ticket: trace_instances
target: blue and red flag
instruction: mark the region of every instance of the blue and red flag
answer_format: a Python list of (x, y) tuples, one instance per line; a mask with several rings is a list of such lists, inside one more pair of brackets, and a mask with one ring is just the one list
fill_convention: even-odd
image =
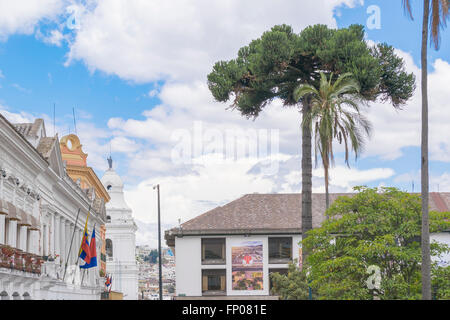
[(91, 257), (90, 248), (88, 240), (88, 237), (87, 228), (85, 228), (84, 232), (81, 246), (80, 251), (79, 257), (87, 263), (85, 264), (89, 264), (91, 261)]
[(109, 288), (110, 286), (109, 291), (111, 291), (112, 277), (113, 276), (108, 276), (107, 274), (106, 279), (105, 285), (107, 288), (108, 290), (108, 286)]
[[(86, 239), (86, 243), (88, 246), (88, 250), (87, 248), (88, 254), (88, 259), (83, 259), (80, 254), (80, 256), (86, 263), (82, 266), (79, 267), (85, 269), (86, 269), (97, 266), (96, 244), (95, 237), (95, 226), (92, 233), (91, 241), (89, 245)], [(84, 245), (86, 248), (86, 246), (83, 242), (82, 249)], [(85, 233), (85, 237), (87, 238), (87, 233)], [(83, 256), (84, 249), (81, 250), (83, 250), (82, 254)], [(87, 253), (86, 256), (87, 258)]]

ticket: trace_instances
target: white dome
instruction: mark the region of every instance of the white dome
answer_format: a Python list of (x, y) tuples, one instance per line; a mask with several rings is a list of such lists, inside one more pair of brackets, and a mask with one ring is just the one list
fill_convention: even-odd
[(109, 209), (131, 211), (129, 207), (126, 203), (124, 198), (123, 187), (124, 185), (122, 180), (118, 174), (114, 170), (110, 168), (105, 173), (101, 179), (101, 181), (110, 196), (110, 201), (106, 205), (107, 210)]
[(116, 187), (123, 188), (123, 182), (119, 175), (112, 169), (108, 169), (105, 173), (101, 179), (101, 181), (104, 186), (107, 190), (111, 188), (112, 187)]

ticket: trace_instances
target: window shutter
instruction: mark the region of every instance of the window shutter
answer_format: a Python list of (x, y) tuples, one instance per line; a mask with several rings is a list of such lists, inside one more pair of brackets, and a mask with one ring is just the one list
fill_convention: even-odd
[(221, 276), (220, 278), (221, 284), (221, 290), (223, 291), (227, 290), (225, 289), (226, 287), (226, 278), (225, 276)]
[(224, 240), (222, 247), (222, 259), (226, 260), (225, 259), (225, 242)]
[(208, 291), (208, 277), (206, 276), (202, 276), (202, 290), (204, 291)]
[(205, 245), (202, 240), (202, 260), (205, 260)]

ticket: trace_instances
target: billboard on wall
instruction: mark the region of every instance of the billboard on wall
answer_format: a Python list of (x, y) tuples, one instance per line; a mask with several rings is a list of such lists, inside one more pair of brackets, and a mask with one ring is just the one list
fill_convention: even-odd
[(245, 241), (231, 248), (232, 258), (232, 290), (263, 290), (263, 245), (262, 241)]

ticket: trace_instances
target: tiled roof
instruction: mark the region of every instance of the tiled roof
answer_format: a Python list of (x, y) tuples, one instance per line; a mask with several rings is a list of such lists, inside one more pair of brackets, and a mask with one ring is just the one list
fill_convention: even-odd
[(47, 161), (49, 159), (51, 151), (52, 150), (54, 145), (55, 145), (56, 139), (55, 137), (42, 137), (40, 140), (38, 145), (36, 149)]
[(35, 137), (37, 136), (37, 132), (42, 125), (43, 123), (43, 119), (37, 119), (32, 123), (17, 123), (13, 124), (17, 131), (25, 137)]
[[(243, 232), (247, 231), (256, 232), (270, 231), (277, 232), (301, 232), (301, 194), (248, 194), (227, 204), (211, 210), (186, 222), (181, 225), (183, 233), (188, 232), (210, 233), (217, 232), (225, 233), (230, 232)], [(325, 218), (324, 214), (325, 210), (325, 194), (312, 194), (312, 206), (313, 228), (319, 227)], [(450, 193), (430, 193), (429, 203), (430, 205), (430, 210), (443, 212), (444, 211), (449, 211), (450, 205)], [(352, 196), (355, 194), (345, 193), (330, 194), (330, 204), (339, 196)], [(178, 227), (171, 230), (174, 234), (179, 232)]]

